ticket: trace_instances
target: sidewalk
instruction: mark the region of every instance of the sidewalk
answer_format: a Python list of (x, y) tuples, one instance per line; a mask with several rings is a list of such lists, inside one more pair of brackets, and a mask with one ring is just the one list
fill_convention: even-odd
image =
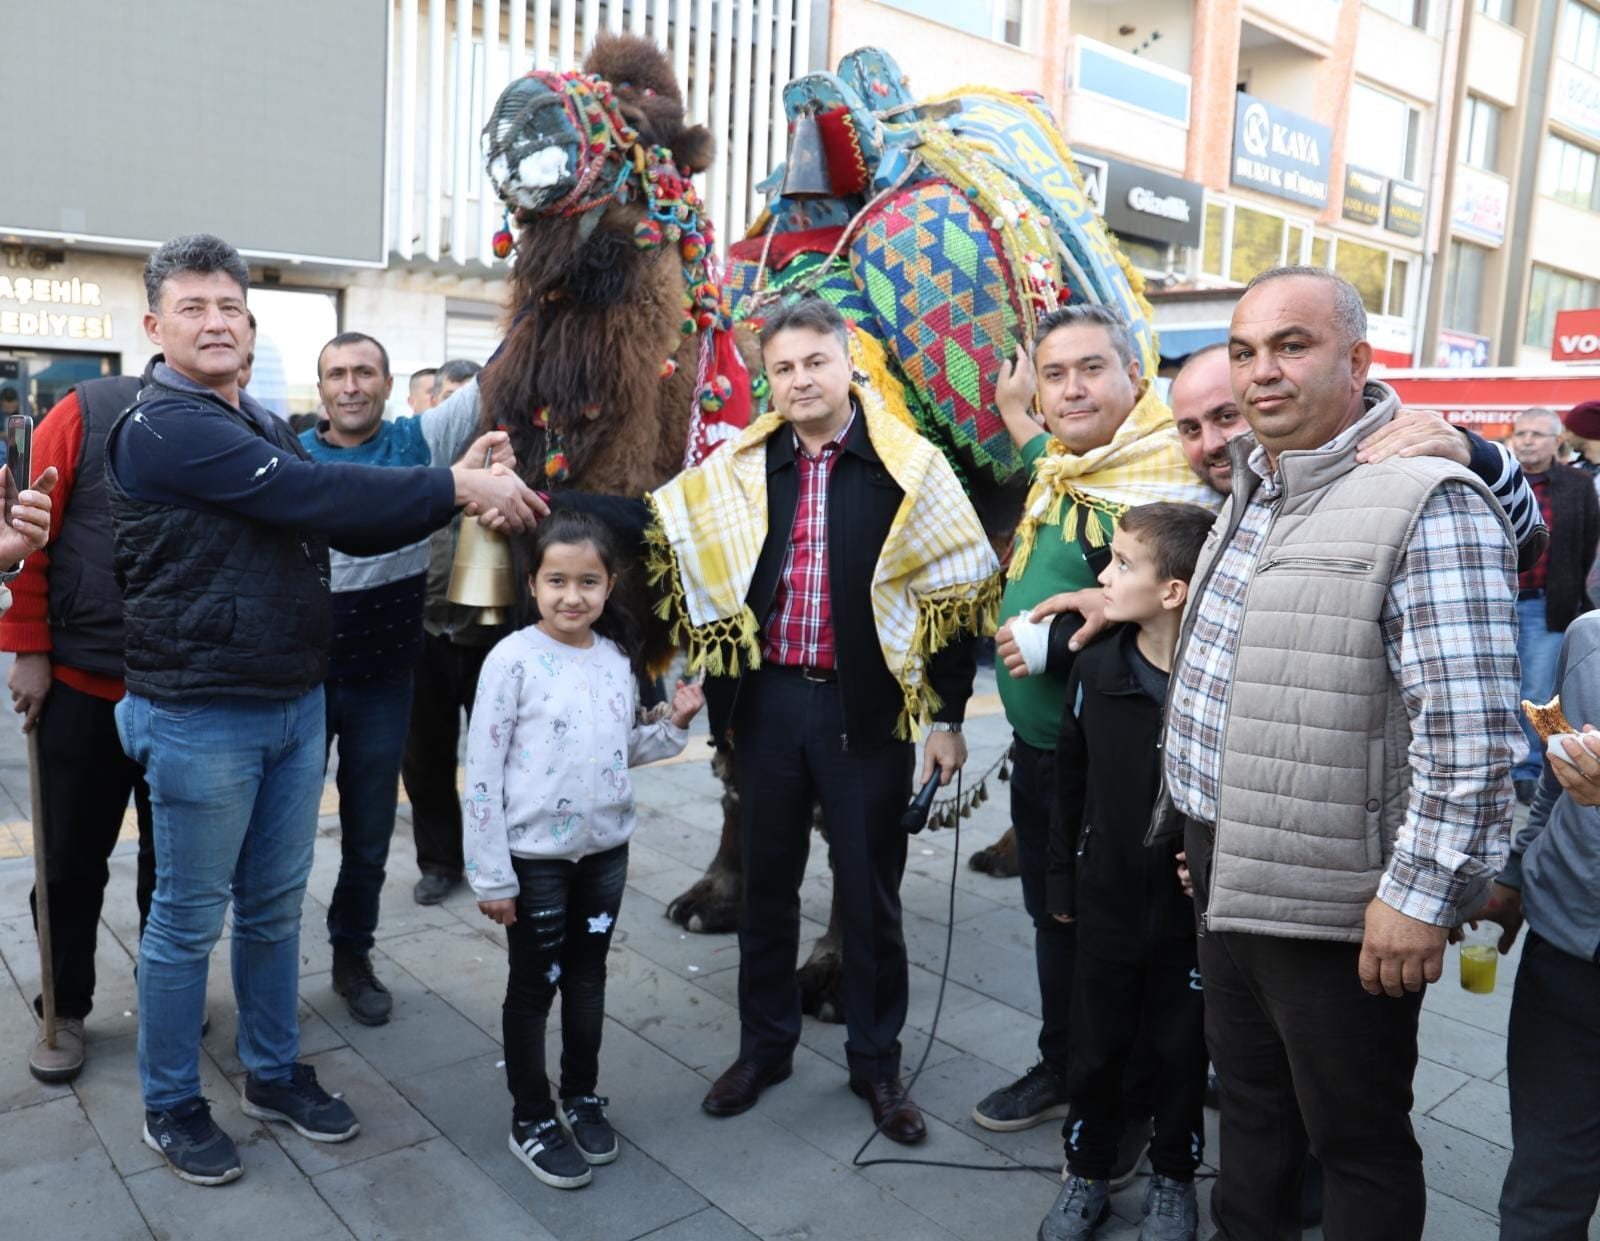
[[(698, 1108), (705, 1089), (737, 1052), (736, 945), (732, 936), (687, 935), (664, 917), (665, 904), (698, 877), (714, 850), (721, 814), (703, 740), (693, 739), (685, 761), (635, 771), (641, 817), (611, 959), (601, 1085), (625, 1149), (577, 1193), (543, 1187), (510, 1156), (499, 1011), (505, 984), (504, 933), (481, 917), (464, 887), (438, 908), (417, 907), (409, 896), (416, 872), (407, 808), (396, 831), (374, 965), (395, 996), (394, 1020), (379, 1029), (354, 1024), (331, 989), (323, 923), (339, 860), (336, 816), (322, 818), (303, 925), (301, 999), (303, 1053), (329, 1088), (344, 1092), (364, 1124), (360, 1136), (342, 1145), (320, 1145), (242, 1115), (226, 938), (214, 953), (202, 1074), (217, 1119), (240, 1144), (246, 1175), (230, 1186), (208, 1190), (181, 1184), (140, 1140), (132, 844), (119, 845), (106, 902), (87, 1070), (71, 1087), (43, 1087), (26, 1072), (39, 963), (27, 911), (32, 858), (0, 859), (0, 1234), (110, 1239), (529, 1238), (535, 1241), (729, 1241), (734, 1238), (894, 1241), (1031, 1238), (1057, 1190), (1055, 1174), (849, 1166), (871, 1127), (868, 1111), (846, 1088), (842, 1027), (807, 1021), (793, 1076), (744, 1117), (713, 1121)], [(1033, 1063), (1039, 1011), (1029, 929), (1017, 884), (971, 873), (964, 859), (1005, 830), (1006, 786), (991, 781), (989, 801), (962, 828), (949, 985), (928, 1066), (913, 1092), (927, 1113), (930, 1139), (910, 1152), (877, 1139), (866, 1156), (1058, 1167), (1062, 1153), (1056, 1125), (1004, 1136), (979, 1129), (969, 1118), (973, 1102)], [(1460, 991), (1452, 949), (1443, 983), (1429, 991), (1423, 1014), (1415, 1123), (1428, 1160), (1430, 1240), (1489, 1241), (1510, 1141), (1504, 1073), (1504, 1031), (1516, 958), (1501, 962), (1498, 992), (1485, 998)], [(904, 891), (913, 994), (904, 1052), (909, 1073), (926, 1048), (944, 950), (954, 834), (946, 830), (913, 837)], [(23, 750), (8, 721), (0, 726), (0, 819), (27, 812)], [(802, 897), (808, 941), (823, 930), (829, 905), (826, 862), (814, 848)], [(972, 773), (985, 771), (1010, 738), (992, 712), (968, 724)], [(1102, 1241), (1135, 1241), (1143, 1181), (1119, 1195)]]

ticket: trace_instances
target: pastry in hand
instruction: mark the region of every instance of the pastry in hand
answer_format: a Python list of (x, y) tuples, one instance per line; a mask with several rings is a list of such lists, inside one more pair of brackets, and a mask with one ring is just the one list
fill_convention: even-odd
[(1530, 724), (1539, 735), (1541, 742), (1547, 743), (1553, 735), (1577, 732), (1567, 720), (1562, 711), (1560, 704), (1560, 698), (1557, 694), (1548, 703), (1540, 705), (1527, 700), (1522, 700), (1521, 707)]

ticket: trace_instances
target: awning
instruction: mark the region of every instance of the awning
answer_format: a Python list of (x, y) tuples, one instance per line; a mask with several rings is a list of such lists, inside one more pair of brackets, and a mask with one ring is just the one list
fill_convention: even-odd
[(1490, 440), (1510, 435), (1516, 416), (1530, 408), (1544, 406), (1563, 414), (1582, 401), (1600, 398), (1600, 366), (1555, 364), (1548, 368), (1488, 368), (1466, 369), (1425, 368), (1390, 370), (1375, 367), (1371, 377), (1394, 386), (1405, 405), (1442, 412), (1453, 423), (1469, 427)]
[(1211, 344), (1221, 344), (1226, 342), (1229, 328), (1227, 323), (1178, 327), (1164, 327), (1156, 325), (1161, 357), (1164, 362), (1174, 363)]

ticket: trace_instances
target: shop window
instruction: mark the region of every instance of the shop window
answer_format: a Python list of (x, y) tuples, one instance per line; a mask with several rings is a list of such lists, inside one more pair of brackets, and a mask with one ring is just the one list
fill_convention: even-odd
[(1560, 41), (1560, 56), (1592, 73), (1600, 73), (1600, 12), (1579, 0), (1567, 0), (1562, 17)]
[(1329, 239), (1324, 236), (1313, 236), (1309, 261), (1312, 266), (1324, 268), (1328, 268)]
[(1462, 117), (1461, 158), (1467, 165), (1496, 173), (1499, 168), (1499, 142), (1504, 110), (1478, 97), (1468, 95)]
[(1409, 264), (1407, 260), (1391, 256), (1390, 267), (1384, 314), (1393, 317), (1405, 317), (1409, 274)]
[(1452, 241), (1450, 245), (1441, 320), (1445, 327), (1474, 334), (1481, 334), (1483, 293), (1489, 252), (1485, 248), (1462, 241)]
[(1225, 205), (1207, 201), (1204, 205), (1201, 256), (1201, 271), (1205, 274), (1221, 277), (1224, 273), (1224, 244), (1227, 209)]
[(248, 392), (262, 405), (281, 416), (314, 412), (321, 406), (317, 388), (317, 359), (322, 348), (339, 330), (337, 294), (331, 291), (257, 287), (251, 288), (247, 302), (257, 320), (256, 357)]
[(1305, 228), (1291, 223), (1288, 228), (1288, 238), (1285, 257), (1286, 264), (1301, 264), (1304, 251)]
[(1352, 87), (1347, 132), (1363, 134), (1362, 165), (1383, 175), (1414, 182), (1420, 136), (1420, 113), (1403, 99), (1358, 83)]
[(1600, 159), (1594, 151), (1550, 134), (1547, 138), (1540, 174), (1540, 192), (1550, 198), (1587, 210), (1600, 211)]
[(1166, 244), (1120, 235), (1117, 239), (1119, 247), (1135, 267), (1149, 273), (1164, 273), (1172, 269), (1172, 247)]
[(1515, 18), (1515, 0), (1475, 0), (1476, 11), (1490, 18), (1508, 25), (1514, 24)]
[(1261, 272), (1281, 265), (1286, 221), (1281, 217), (1235, 204), (1233, 208), (1233, 223), (1229, 278), (1237, 283), (1246, 284)]
[(1341, 238), (1336, 248), (1334, 270), (1357, 289), (1369, 314), (1384, 314), (1388, 261), (1388, 253), (1380, 248), (1368, 246)]
[(1529, 302), (1524, 341), (1526, 345), (1549, 349), (1552, 344), (1557, 311), (1590, 308), (1600, 305), (1600, 282), (1564, 272), (1535, 263), (1531, 271)]

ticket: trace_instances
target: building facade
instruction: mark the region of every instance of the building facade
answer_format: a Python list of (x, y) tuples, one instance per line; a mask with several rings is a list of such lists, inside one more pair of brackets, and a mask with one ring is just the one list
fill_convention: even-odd
[(144, 6), (89, 0), (75, 9), (73, 38), (62, 40), (57, 5), (11, 5), (0, 16), (0, 44), (27, 50), (0, 79), (0, 114), (7, 116), (16, 166), (50, 170), (42, 176), (11, 179), (0, 199), (0, 389), (16, 389), (26, 412), (42, 415), (73, 383), (96, 375), (140, 371), (153, 349), (144, 335), (143, 259), (164, 239), (187, 231), (216, 232), (237, 246), (252, 266), (251, 308), (260, 323), (252, 393), (283, 414), (314, 409), (316, 351), (339, 330), (365, 331), (387, 345), (397, 382), (390, 409), (403, 411), (408, 375), (454, 357), (484, 362), (499, 338), (506, 311), (503, 263), (491, 251), (503, 216), (483, 173), (477, 135), (505, 82), (531, 68), (575, 68), (597, 32), (627, 30), (656, 39), (671, 55), (692, 118), (713, 127), (720, 157), (701, 188), (723, 237), (737, 236), (761, 207), (755, 184), (783, 158), (786, 136), (780, 89), (826, 54), (827, 0), (379, 0), (333, 5), (314, 0), (206, 7), (166, 0)]
[(917, 90), (953, 86), (972, 68), (1037, 91), (1051, 104), (1112, 231), (1147, 278), (1165, 359), (1171, 362), (1222, 336), (1237, 293), (1252, 275), (1282, 263), (1331, 266), (1356, 284), (1368, 308), (1377, 355), (1390, 365), (1408, 365), (1417, 351), (1443, 225), (1441, 176), (1449, 138), (1465, 0), (989, 0), (990, 30), (956, 29), (946, 0), (834, 0), (830, 56), (868, 33), (896, 47), (928, 48), (927, 56), (902, 57)]
[[(1453, 184), (1444, 294), (1429, 324), (1438, 328), (1437, 360), (1441, 365), (1549, 367), (1553, 362), (1600, 361), (1600, 347), (1581, 312), (1600, 309), (1600, 5), (1580, 0), (1475, 0), (1461, 85), (1461, 120), (1451, 167)], [(1566, 323), (1573, 348), (1560, 349), (1558, 316)]]

